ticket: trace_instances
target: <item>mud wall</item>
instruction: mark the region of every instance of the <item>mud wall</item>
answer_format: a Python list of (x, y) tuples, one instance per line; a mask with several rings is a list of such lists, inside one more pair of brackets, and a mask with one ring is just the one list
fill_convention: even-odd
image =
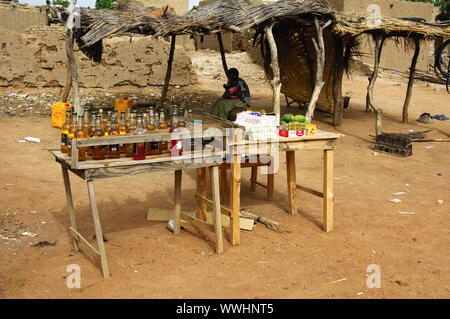
[[(400, 18), (409, 17), (422, 18), (428, 21), (433, 21), (438, 11), (432, 4), (421, 2), (413, 2), (401, 0), (329, 0), (330, 6), (335, 9), (342, 12), (366, 12), (369, 5), (374, 4), (380, 6), (380, 15)], [(405, 47), (404, 43), (401, 39), (397, 43), (394, 38), (386, 41), (382, 53), (380, 64), (381, 67), (400, 71), (407, 71), (410, 66), (414, 48)], [(432, 68), (433, 63), (434, 41), (428, 41), (421, 45), (421, 49), (417, 64), (417, 69), (426, 70)], [(373, 65), (374, 61), (373, 51), (374, 45), (372, 39), (364, 35), (361, 39), (361, 48), (362, 57), (358, 59), (365, 64)]]
[[(165, 76), (170, 44), (162, 39), (136, 36), (132, 38), (128, 37), (120, 37), (103, 40), (103, 54), (101, 63), (93, 62), (76, 48), (75, 53), (78, 67), (80, 86), (92, 88), (109, 88), (126, 85), (141, 87), (163, 84)], [(59, 26), (38, 26), (27, 29), (25, 33), (13, 32), (0, 27), (0, 86), (31, 87), (59, 87), (64, 85), (66, 76), (66, 55), (64, 29)], [(176, 48), (172, 72), (171, 85), (188, 85), (196, 82), (197, 78), (192, 66), (190, 58), (182, 48)]]
[(0, 1), (0, 26), (12, 31), (19, 32), (24, 32), (28, 27), (40, 25), (44, 26), (48, 25), (48, 20), (45, 8), (32, 6), (11, 2)]

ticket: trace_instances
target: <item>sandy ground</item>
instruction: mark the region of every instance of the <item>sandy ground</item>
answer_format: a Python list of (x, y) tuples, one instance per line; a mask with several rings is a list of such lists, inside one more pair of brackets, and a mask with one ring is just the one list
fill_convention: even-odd
[[(243, 207), (288, 225), (293, 232), (286, 234), (277, 233), (258, 223), (252, 232), (241, 231), (241, 245), (232, 247), (226, 239), (224, 254), (215, 255), (211, 240), (205, 242), (208, 232), (201, 233), (187, 223), (185, 233), (175, 238), (166, 228), (166, 223), (146, 221), (146, 208), (173, 208), (173, 174), (156, 173), (95, 181), (96, 194), (104, 232), (108, 240), (106, 248), (111, 275), (109, 280), (103, 279), (99, 266), (84, 254), (75, 252), (67, 230), (69, 219), (60, 167), (46, 149), (58, 147), (60, 130), (51, 128), (49, 116), (4, 116), (0, 117), (0, 273), (0, 298), (373, 298), (450, 298), (450, 143), (414, 143), (412, 156), (405, 159), (381, 153), (376, 157), (371, 147), (374, 142), (374, 113), (364, 113), (366, 78), (355, 76), (344, 81), (345, 91), (353, 91), (349, 109), (345, 110), (343, 126), (336, 128), (331, 125), (331, 118), (318, 112), (315, 121), (321, 129), (346, 134), (338, 143), (335, 153), (335, 195), (334, 232), (322, 232), (322, 201), (306, 193), (298, 193), (298, 214), (291, 216), (286, 213), (287, 203), (285, 161), (284, 153), (280, 157), (280, 168), (275, 178), (275, 194), (272, 201), (265, 201), (265, 190), (258, 187), (255, 193), (250, 192), (250, 170), (244, 169), (242, 174), (241, 201)], [(376, 83), (375, 100), (384, 111), (383, 129), (387, 132), (429, 131), (426, 137), (450, 139), (450, 121), (436, 121), (427, 125), (414, 121), (423, 112), (449, 115), (450, 96), (439, 86), (418, 84), (414, 91), (409, 124), (401, 124), (401, 111), (406, 85), (404, 81), (382, 78)], [(206, 108), (222, 90), (224, 79), (206, 67), (206, 59), (220, 68), (218, 54), (200, 53), (193, 59), (199, 69), (199, 84), (187, 91), (181, 88), (178, 94), (188, 98), (196, 108)], [(319, 150), (296, 153), (297, 178), (303, 185), (318, 189), (322, 188), (322, 154)], [(91, 240), (94, 233), (85, 183), (71, 173), (72, 187), (79, 231)], [(256, 65), (242, 71), (243, 77), (248, 76), (254, 107), (271, 107), (271, 91), (256, 72)], [(192, 170), (183, 174), (183, 210), (195, 210), (195, 176)], [(80, 265), (81, 272), (81, 288), (69, 289), (66, 284), (68, 274), (67, 267), (72, 264)], [(377, 264), (381, 271), (381, 288), (367, 288), (367, 266)], [(40, 137), (41, 143), (18, 143), (26, 136)], [(40, 241), (57, 242), (56, 246), (32, 247)], [(292, 106), (289, 112), (301, 114), (305, 112)], [(37, 234), (34, 238), (22, 235), (26, 231)], [(94, 90), (83, 90), (85, 95), (94, 94)], [(394, 198), (402, 199), (401, 203), (388, 202)], [(238, 65), (238, 55), (229, 65)], [(402, 191), (407, 193), (399, 197), (392, 194)], [(3, 90), (3, 96), (15, 90)], [(283, 100), (283, 114), (288, 111)], [(141, 90), (141, 94), (147, 94), (151, 90)], [(407, 216), (398, 212), (415, 213)]]

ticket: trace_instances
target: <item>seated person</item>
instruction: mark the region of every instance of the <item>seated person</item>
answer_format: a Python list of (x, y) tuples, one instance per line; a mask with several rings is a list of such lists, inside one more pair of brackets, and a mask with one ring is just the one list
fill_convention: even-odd
[(250, 92), (248, 87), (245, 81), (239, 77), (239, 73), (236, 68), (232, 68), (228, 70), (227, 76), (228, 78), (228, 82), (225, 86), (224, 84), (225, 92), (222, 97), (215, 101), (215, 102), (207, 112), (207, 113), (226, 119), (233, 121), (236, 119), (236, 114), (243, 111), (249, 107), (250, 101)]

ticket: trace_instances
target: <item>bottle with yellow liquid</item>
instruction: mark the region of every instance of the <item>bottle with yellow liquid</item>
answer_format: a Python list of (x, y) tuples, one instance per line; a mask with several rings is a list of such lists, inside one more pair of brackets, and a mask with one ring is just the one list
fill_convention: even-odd
[[(125, 111), (121, 111), (121, 118), (119, 128), (120, 135), (126, 134), (127, 132), (127, 127), (125, 117)], [(119, 153), (122, 154), (126, 154), (126, 144), (119, 144)]]
[[(108, 151), (107, 158), (112, 159), (116, 158), (120, 158), (120, 155), (119, 144), (112, 144), (107, 147), (109, 147)], [(112, 122), (111, 127), (108, 133), (108, 136), (115, 136), (120, 135), (120, 131), (119, 128), (115, 114), (114, 114), (112, 118)]]
[(103, 128), (105, 133), (105, 136), (108, 136), (110, 128), (111, 128), (112, 124), (112, 113), (111, 111), (107, 111), (106, 121)]
[(89, 112), (85, 110), (83, 114), (83, 117), (82, 126), (87, 138), (89, 135), (89, 124), (90, 126)]
[(73, 119), (71, 123), (70, 127), (68, 131), (68, 153), (67, 151), (68, 156), (71, 156), (72, 152), (72, 141), (74, 136), (74, 132), (76, 128), (77, 124), (77, 113), (73, 112)]
[(66, 110), (66, 115), (65, 122), (62, 126), (61, 133), (61, 152), (64, 153), (68, 153), (68, 132), (70, 128), (72, 120), (71, 115), (71, 110), (69, 109)]
[[(159, 128), (160, 130), (164, 130), (168, 129), (168, 126), (165, 120), (165, 117), (164, 110), (161, 110), (160, 113), (159, 124)], [(167, 150), (168, 150), (168, 142), (166, 141), (160, 141), (159, 144), (159, 149), (161, 152)]]
[[(134, 115), (136, 114), (131, 114), (129, 125), (128, 125), (126, 133), (129, 134), (134, 134), (134, 133), (136, 129), (136, 123)], [(133, 155), (133, 153), (134, 143), (128, 143), (130, 144), (126, 144), (126, 156), (128, 157), (132, 157)]]
[[(87, 136), (83, 128), (82, 116), (79, 116), (77, 122), (77, 126), (74, 132), (74, 139), (86, 138)], [(78, 161), (85, 161), (86, 159), (86, 157), (87, 147), (80, 147), (78, 150)]]
[[(91, 119), (89, 124), (88, 135), (91, 139), (93, 137), (93, 133), (96, 127), (96, 115), (93, 111), (93, 113), (91, 113)], [(87, 155), (92, 157), (94, 152), (94, 146), (89, 146), (87, 150)]]
[[(96, 160), (101, 160), (105, 159), (106, 153), (106, 145), (96, 145), (95, 147), (94, 145), (93, 159)], [(101, 121), (102, 123), (100, 116), (97, 116), (96, 122), (96, 126), (92, 137), (95, 138), (102, 137), (104, 136), (104, 132), (101, 126)]]

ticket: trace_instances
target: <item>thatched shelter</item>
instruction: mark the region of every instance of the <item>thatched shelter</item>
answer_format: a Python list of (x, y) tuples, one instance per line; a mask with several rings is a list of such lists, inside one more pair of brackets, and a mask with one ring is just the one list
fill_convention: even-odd
[[(416, 43), (421, 40), (432, 37), (450, 37), (450, 24), (434, 24), (418, 21), (381, 17), (375, 19), (365, 14), (347, 15), (333, 11), (326, 0), (281, 0), (270, 5), (253, 5), (245, 0), (226, 0), (214, 2), (181, 16), (168, 13), (155, 19), (155, 13), (159, 8), (148, 8), (132, 9), (124, 11), (80, 9), (81, 24), (73, 29), (73, 35), (82, 51), (96, 62), (101, 59), (102, 41), (105, 37), (134, 33), (150, 36), (163, 37), (172, 37), (172, 49), (177, 35), (192, 34), (198, 35), (217, 34), (225, 73), (227, 69), (226, 59), (221, 41), (221, 32), (243, 32), (251, 29), (255, 30), (255, 43), (259, 41), (265, 58), (267, 75), (271, 82), (274, 92), (273, 104), (275, 113), (280, 111), (280, 91), (295, 99), (309, 101), (307, 116), (312, 117), (315, 105), (334, 114), (333, 123), (337, 125), (341, 124), (343, 115), (342, 78), (351, 56), (357, 51), (357, 37), (363, 33), (372, 34), (376, 42), (375, 71), (370, 80), (367, 103), (371, 107), (381, 116), (381, 111), (375, 105), (371, 94), (377, 74), (379, 57), (384, 39), (391, 37), (406, 37)], [(164, 103), (166, 90), (170, 80), (171, 62), (173, 55), (173, 49), (169, 58), (167, 75), (160, 105)], [(414, 58), (410, 73), (414, 74)], [(65, 16), (72, 14), (69, 9)], [(413, 75), (410, 82), (412, 88)], [(407, 96), (411, 96), (409, 88)]]

